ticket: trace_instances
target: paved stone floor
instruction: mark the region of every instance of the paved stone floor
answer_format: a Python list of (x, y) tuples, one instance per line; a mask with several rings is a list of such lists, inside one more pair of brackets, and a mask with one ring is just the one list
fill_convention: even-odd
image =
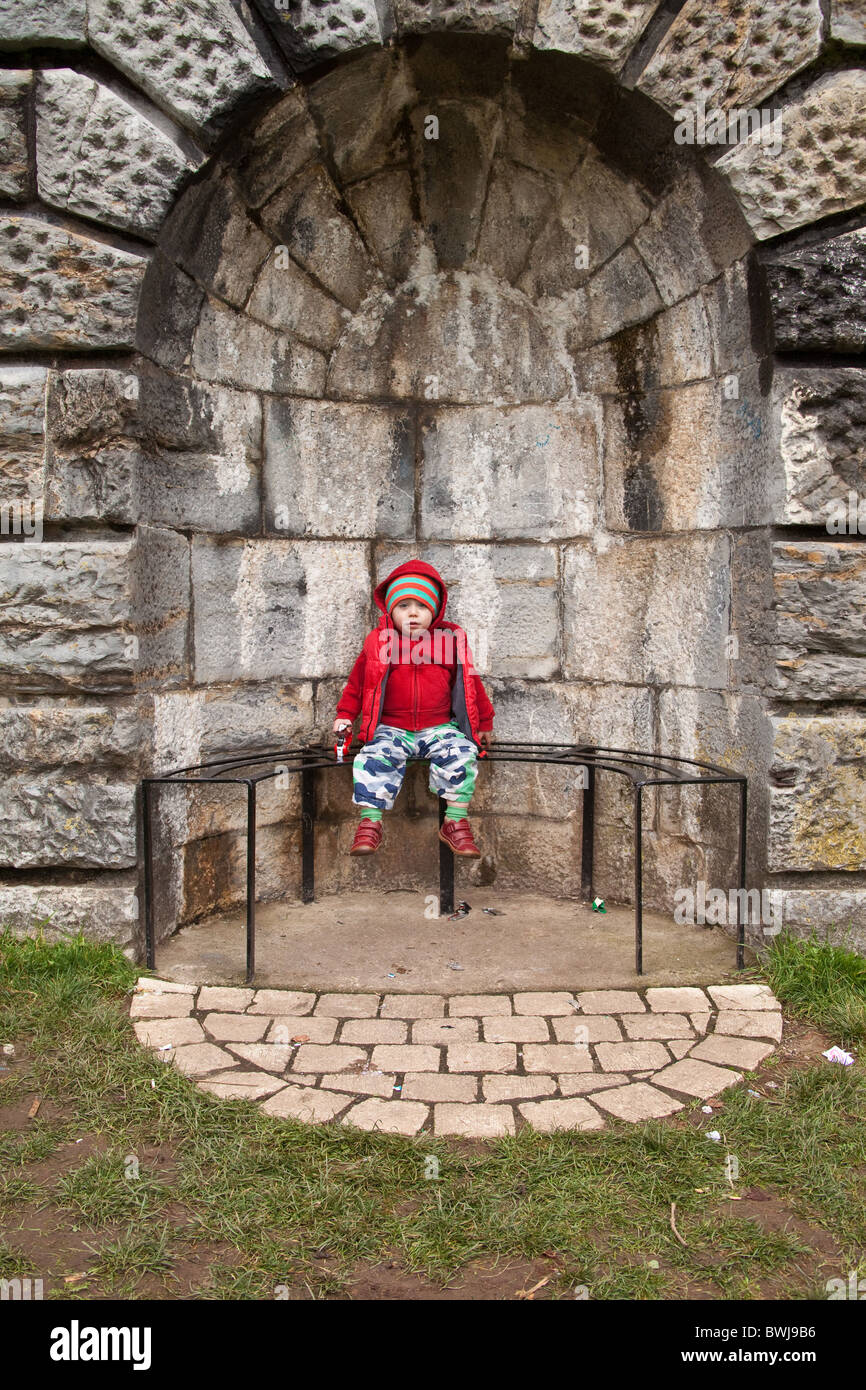
[(601, 1129), (611, 1116), (632, 1122), (672, 1114), (693, 1098), (707, 1098), (738, 1082), (773, 1052), (782, 1035), (781, 1007), (767, 985), (751, 985), (481, 994), (323, 993), (185, 984), (142, 977), (131, 1004), (131, 1016), (139, 1041), (195, 1079), (200, 1089), (220, 1098), (247, 1098), (268, 1114), (398, 1133), (492, 1137), (513, 1133), (525, 1123), (540, 1131)]

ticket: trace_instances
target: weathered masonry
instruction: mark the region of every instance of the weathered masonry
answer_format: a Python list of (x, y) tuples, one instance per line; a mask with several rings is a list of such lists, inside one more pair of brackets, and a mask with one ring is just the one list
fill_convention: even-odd
[[(866, 947), (866, 533), (866, 10), (855, 0), (619, 0), (457, 0), (453, 3), (234, 0), (0, 0), (0, 329), (2, 416), (0, 917), (27, 931), (42, 917), (138, 948), (141, 938), (136, 783), (145, 773), (327, 732), (340, 686), (371, 617), (370, 589), (392, 565), (419, 552), (442, 569), (496, 705), (499, 736), (653, 749), (733, 765), (750, 776), (750, 886), (769, 890), (796, 927), (853, 925)], [(579, 892), (580, 796), (568, 773), (499, 766), (477, 793), (487, 857), (466, 876), (567, 895)], [(244, 892), (240, 798), (172, 791), (162, 826), (161, 932), (239, 900)], [(688, 792), (645, 797), (646, 902), (670, 908), (676, 886), (732, 882), (730, 816)], [(402, 854), (386, 849), (364, 871), (368, 883), (428, 890), (436, 862), (433, 807), (417, 768), (403, 797)], [(260, 809), (260, 894), (274, 899), (299, 892), (298, 789), (271, 785)], [(597, 886), (609, 899), (630, 900), (630, 802), (608, 789), (598, 809)], [(355, 883), (348, 796), (335, 794), (319, 816), (321, 888)]]

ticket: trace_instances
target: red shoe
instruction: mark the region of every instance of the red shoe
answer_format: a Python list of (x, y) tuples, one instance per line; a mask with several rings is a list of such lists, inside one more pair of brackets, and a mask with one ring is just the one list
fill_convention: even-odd
[(446, 817), (439, 831), (439, 839), (447, 843), (457, 857), (481, 857), (481, 852), (474, 840), (468, 819), (465, 817), (458, 820), (452, 819)]
[(353, 843), (349, 851), (350, 855), (372, 854), (379, 848), (383, 838), (383, 834), (381, 822), (375, 822), (365, 817), (361, 819), (356, 829)]

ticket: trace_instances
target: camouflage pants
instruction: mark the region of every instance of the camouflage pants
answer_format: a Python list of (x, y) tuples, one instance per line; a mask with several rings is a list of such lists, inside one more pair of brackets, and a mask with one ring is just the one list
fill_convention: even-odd
[(474, 742), (461, 733), (454, 720), (449, 723), (416, 731), (410, 731), (383, 724), (378, 725), (371, 741), (362, 746), (353, 763), (354, 788), (353, 803), (390, 811), (401, 787), (408, 758), (413, 757), (429, 759), (429, 790), (451, 803), (467, 804), (473, 793), (476, 775), (477, 748)]

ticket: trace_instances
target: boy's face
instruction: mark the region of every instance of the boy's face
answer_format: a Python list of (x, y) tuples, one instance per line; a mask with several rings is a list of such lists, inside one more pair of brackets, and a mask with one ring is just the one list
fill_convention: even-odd
[(398, 630), (404, 635), (421, 632), (429, 628), (434, 616), (432, 610), (422, 603), (414, 599), (406, 599), (395, 604), (391, 611), (391, 618)]

